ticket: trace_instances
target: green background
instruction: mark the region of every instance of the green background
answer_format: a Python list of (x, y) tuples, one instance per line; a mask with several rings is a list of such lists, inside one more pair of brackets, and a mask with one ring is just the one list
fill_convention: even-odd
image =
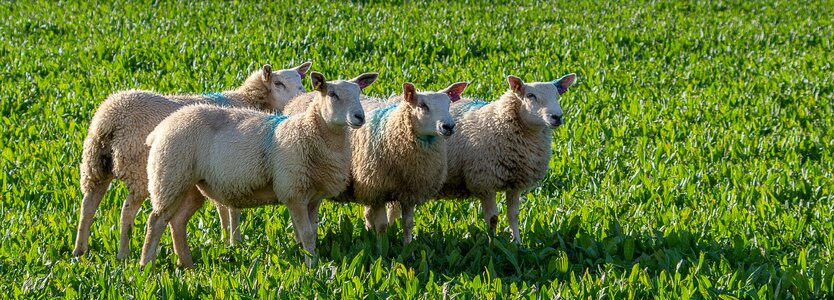
[[(567, 297), (596, 298), (786, 298), (831, 297), (834, 292), (832, 172), (834, 93), (834, 4), (830, 1), (561, 1), (544, 4), (527, 1), (500, 3), (469, 1), (423, 3), (405, 2), (260, 1), (255, 3), (1, 1), (0, 10), (0, 136), (2, 142), (0, 221), (0, 295), (7, 297), (155, 297), (159, 296), (241, 298), (336, 296), (402, 298), (456, 296), (468, 298)], [(328, 203), (322, 205), (318, 245), (321, 260), (313, 270), (305, 267), (284, 206), (266, 207), (244, 211), (242, 245), (231, 249), (222, 244), (217, 213), (207, 204), (189, 223), (189, 242), (194, 252), (196, 269), (177, 270), (169, 234), (164, 234), (156, 271), (140, 271), (137, 262), (150, 204), (145, 204), (137, 219), (129, 261), (116, 261), (119, 210), (127, 189), (116, 183), (103, 201), (92, 229), (90, 254), (71, 259), (81, 195), (78, 188), (81, 145), (94, 109), (110, 93), (125, 89), (148, 89), (163, 93), (195, 93), (232, 89), (264, 62), (283, 69), (306, 61), (330, 78), (351, 78), (365, 71), (381, 72), (380, 79), (365, 92), (382, 97), (399, 91), (403, 81), (413, 81), (419, 89), (438, 90), (463, 79), (472, 83), (465, 94), (490, 100), (504, 92), (509, 73), (530, 81), (548, 81), (574, 71), (579, 81), (562, 97), (566, 125), (554, 131), (554, 153), (547, 178), (521, 202), (521, 245), (511, 243), (502, 201), (498, 236), (488, 237), (477, 203), (464, 200), (436, 202), (417, 208), (416, 242), (403, 248), (399, 225), (380, 238), (363, 230), (360, 206)]]

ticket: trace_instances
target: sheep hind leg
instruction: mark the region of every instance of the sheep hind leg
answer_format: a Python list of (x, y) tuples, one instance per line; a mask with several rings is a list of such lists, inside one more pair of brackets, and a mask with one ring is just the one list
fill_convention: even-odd
[(89, 237), (94, 215), (103, 197), (107, 190), (112, 179), (109, 179), (96, 183), (93, 188), (86, 192), (84, 194), (82, 201), (75, 245), (72, 255), (75, 256), (79, 256), (87, 252), (89, 245)]
[(491, 236), (495, 234), (498, 221), (497, 212), (496, 195), (493, 191), (489, 193), (486, 193), (480, 196), (481, 202), (484, 218), (488, 226), (488, 231)]
[(157, 249), (162, 235), (166, 226), (177, 209), (157, 210), (155, 209), (149, 216), (146, 226), (146, 236), (144, 241), (140, 263), (140, 269), (144, 269), (147, 264), (153, 262), (156, 256)]
[(187, 242), (187, 224), (189, 220), (198, 209), (201, 208), (205, 199), (196, 188), (189, 192), (182, 204), (169, 222), (172, 236), (174, 250), (178, 257), (178, 266), (182, 268), (189, 268), (193, 267), (193, 260), (190, 249)]
[(221, 235), (225, 244), (228, 246), (231, 246), (233, 240), (230, 234), (230, 212), (229, 208), (215, 201), (212, 201), (215, 206), (217, 212), (219, 216), (222, 230), (221, 231)]
[(316, 237), (317, 233), (310, 223), (308, 209), (308, 205), (311, 200), (305, 201), (295, 200), (287, 201), (287, 205), (292, 221), (293, 226), (296, 234), (296, 237), (308, 255), (305, 255), (305, 263), (308, 267), (312, 267), (314, 263), (316, 242)]
[(506, 194), (508, 218), (513, 239), (516, 243), (520, 243), (521, 239), (519, 229), (519, 215), (520, 193), (519, 191), (508, 191)]
[(322, 201), (322, 198), (315, 198), (309, 203), (308, 204), (308, 219), (315, 230), (317, 227), (319, 223), (319, 218), (318, 213), (320, 205)]
[(123, 204), (120, 216), (120, 226), (119, 249), (117, 253), (117, 260), (123, 260), (128, 258), (130, 254), (130, 242), (132, 233), (135, 223), (135, 218), (144, 201), (148, 197), (148, 193), (142, 188), (131, 188), (129, 192), (123, 203)]

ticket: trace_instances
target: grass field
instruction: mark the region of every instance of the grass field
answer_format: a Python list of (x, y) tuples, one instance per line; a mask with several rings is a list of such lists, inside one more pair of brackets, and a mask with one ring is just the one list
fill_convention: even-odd
[[(565, 298), (834, 298), (834, 175), (834, 3), (830, 1), (656, 1), (640, 3), (629, 1), (558, 1), (542, 7), (527, 0), (509, 4), (470, 2), (405, 3), (260, 1), (256, 4), (194, 3), (147, 3), (87, 4), (82, 1), (1, 1), (0, 6), (0, 141), (2, 145), (0, 211), (0, 297), (151, 298), (160, 296), (238, 298), (354, 297)], [(133, 234), (131, 259), (117, 261), (119, 207), (127, 191), (116, 183), (104, 200), (93, 227), (90, 253), (82, 258), (70, 258), (81, 197), (78, 184), (82, 141), (95, 108), (111, 92), (135, 87), (166, 93), (195, 93), (231, 89), (264, 62), (283, 69), (310, 60), (325, 76), (348, 78), (366, 71), (379, 71), (382, 77), (365, 92), (383, 96), (398, 91), (404, 80), (435, 91), (461, 79), (473, 82), (467, 94), (493, 100), (506, 89), (505, 75), (515, 74), (529, 81), (551, 80), (576, 71), (579, 80), (562, 99), (567, 124), (554, 131), (554, 152), (548, 177), (521, 204), (522, 244), (511, 243), (502, 202), (498, 236), (488, 236), (477, 204), (464, 201), (434, 202), (416, 210), (416, 242), (403, 248), (399, 226), (378, 238), (364, 230), (359, 206), (323, 203), (318, 246), (321, 261), (313, 270), (304, 267), (300, 248), (294, 241), (287, 211), (282, 205), (244, 211), (242, 245), (230, 249), (222, 244), (218, 218), (208, 203), (191, 221), (188, 232), (197, 268), (185, 271), (177, 269), (168, 232), (164, 235), (156, 271), (139, 271), (138, 258), (150, 204), (145, 202)]]

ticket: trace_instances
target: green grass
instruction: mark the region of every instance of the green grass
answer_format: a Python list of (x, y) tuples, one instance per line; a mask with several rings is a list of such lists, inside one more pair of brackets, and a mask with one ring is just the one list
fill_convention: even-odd
[[(173, 4), (1, 1), (0, 14), (0, 142), (2, 146), (0, 210), (0, 294), (4, 297), (151, 297), (164, 296), (237, 298), (358, 296), (404, 298), (459, 296), (467, 298), (611, 298), (821, 298), (834, 296), (834, 202), (832, 198), (834, 159), (834, 4), (830, 1), (593, 2), (557, 2), (544, 7), (524, 1), (514, 4), (456, 3), (300, 3), (261, 1), (257, 4)], [(116, 183), (104, 200), (93, 227), (90, 255), (71, 259), (80, 198), (78, 182), (82, 141), (94, 109), (109, 93), (134, 87), (168, 93), (195, 93), (233, 88), (264, 62), (282, 69), (309, 60), (328, 77), (349, 78), (366, 71), (379, 71), (382, 77), (365, 92), (384, 96), (398, 91), (403, 81), (415, 82), (419, 88), (437, 90), (464, 79), (472, 82), (466, 94), (493, 99), (506, 89), (505, 75), (514, 74), (528, 81), (551, 80), (576, 71), (579, 82), (563, 97), (566, 125), (554, 131), (554, 152), (549, 175), (521, 206), (522, 245), (511, 244), (502, 204), (499, 236), (489, 238), (477, 204), (464, 201), (435, 202), (417, 209), (416, 243), (403, 248), (399, 226), (378, 238), (364, 230), (359, 206), (323, 203), (319, 239), (320, 263), (313, 269), (304, 268), (302, 252), (293, 240), (288, 214), (283, 206), (246, 210), (243, 222), (244, 244), (231, 250), (220, 242), (219, 219), (208, 204), (189, 223), (189, 237), (197, 267), (190, 271), (177, 270), (169, 235), (163, 238), (156, 271), (139, 271), (137, 262), (150, 204), (143, 206), (132, 241), (132, 257), (124, 263), (116, 260), (120, 204), (127, 191)]]

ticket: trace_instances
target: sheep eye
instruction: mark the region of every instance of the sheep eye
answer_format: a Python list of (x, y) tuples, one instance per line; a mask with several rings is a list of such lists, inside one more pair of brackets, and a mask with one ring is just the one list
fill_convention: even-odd
[(536, 100), (537, 99), (535, 95), (533, 93), (529, 93), (525, 96), (528, 98), (532, 100)]
[(328, 94), (328, 96), (334, 98), (338, 99), (338, 97), (335, 92), (331, 91)]
[(276, 87), (284, 87), (284, 84), (283, 83), (279, 81), (275, 81), (274, 83)]
[(419, 107), (424, 110), (427, 111), (429, 110), (429, 108), (426, 103), (421, 103)]

